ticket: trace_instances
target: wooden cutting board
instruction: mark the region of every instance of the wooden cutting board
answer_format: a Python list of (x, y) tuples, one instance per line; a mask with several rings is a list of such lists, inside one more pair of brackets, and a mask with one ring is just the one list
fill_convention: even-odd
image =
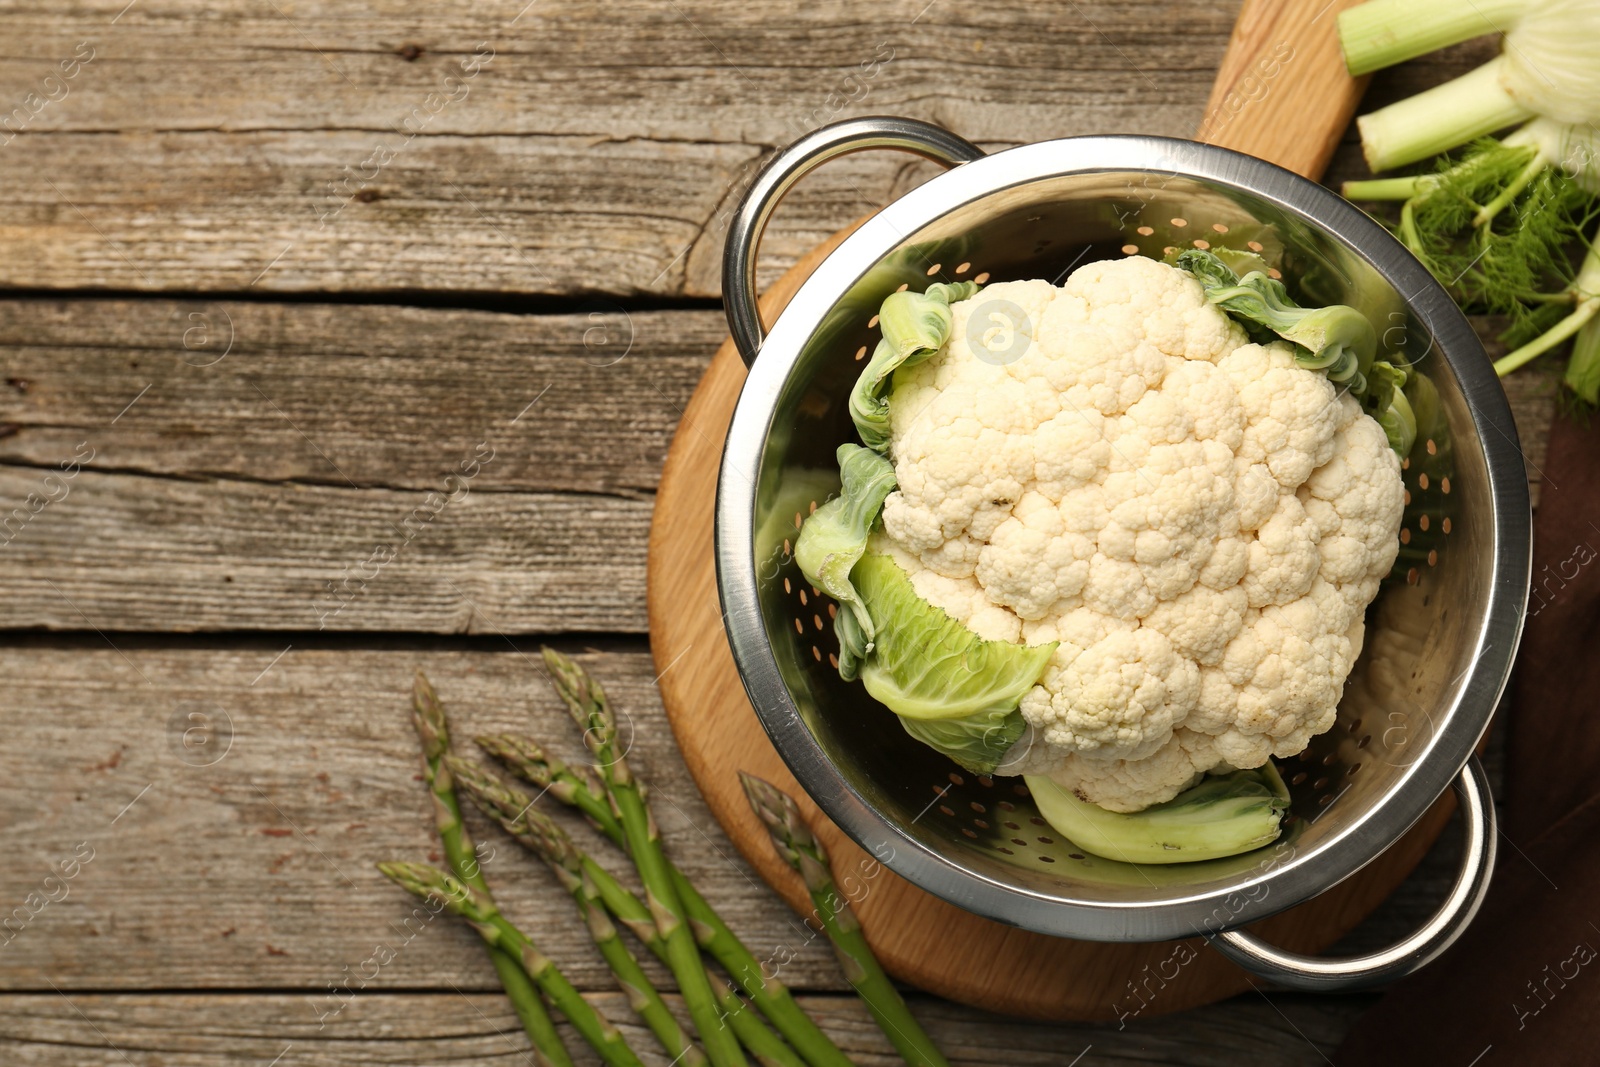
[[(713, 555), (713, 508), (723, 440), (746, 373), (731, 339), (721, 346), (685, 412), (669, 453), (658, 493), (649, 549), (648, 617), (662, 698), (684, 758), (716, 817), (748, 861), (800, 913), (812, 908), (798, 877), (779, 861), (740, 791), (735, 772), (745, 769), (796, 795), (841, 872), (870, 861), (864, 852), (817, 809), (790, 774), (748, 704), (725, 638), (716, 585)], [(1250, 987), (1250, 976), (1198, 942), (1114, 944), (1061, 940), (1004, 926), (963, 911), (884, 871), (856, 906), (870, 942), (887, 969), (903, 981), (948, 998), (998, 1012), (1043, 1019), (1092, 1020), (1173, 1012), (1224, 998)], [(1334, 15), (1348, 0), (1246, 0), (1201, 126), (1201, 139), (1271, 159), (1309, 176), (1319, 176), (1351, 118), (1363, 87), (1344, 74), (1334, 33)], [(1358, 923), (1407, 876), (1443, 828), (1452, 807), (1449, 793), (1407, 835), (1367, 868), (1321, 897), (1257, 925), (1256, 929), (1274, 943), (1299, 951), (1321, 951)], [(763, 318), (770, 323), (817, 264), (848, 234), (843, 230), (798, 262), (762, 297)]]

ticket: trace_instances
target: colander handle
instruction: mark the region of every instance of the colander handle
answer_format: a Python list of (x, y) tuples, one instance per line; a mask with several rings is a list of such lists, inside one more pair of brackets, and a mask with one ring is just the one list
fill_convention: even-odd
[(1240, 930), (1221, 932), (1211, 938), (1212, 947), (1255, 975), (1296, 991), (1332, 992), (1382, 984), (1414, 972), (1440, 955), (1456, 940), (1472, 920), (1486, 896), (1496, 856), (1496, 823), (1491, 791), (1478, 759), (1472, 756), (1453, 785), (1462, 809), (1466, 833), (1462, 869), (1441, 909), (1416, 932), (1399, 942), (1369, 955), (1340, 958), (1320, 958), (1284, 951)]
[(782, 198), (797, 181), (823, 163), (843, 155), (867, 149), (884, 148), (912, 153), (951, 167), (983, 157), (984, 151), (938, 125), (900, 117), (868, 117), (848, 120), (821, 127), (782, 150), (764, 167), (743, 197), (730, 224), (724, 251), (722, 289), (731, 336), (747, 366), (753, 364), (764, 337), (755, 286), (755, 267), (759, 244), (768, 220)]

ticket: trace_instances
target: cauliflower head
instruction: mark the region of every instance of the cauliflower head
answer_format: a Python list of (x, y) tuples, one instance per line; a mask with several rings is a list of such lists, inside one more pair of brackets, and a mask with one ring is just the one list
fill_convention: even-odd
[(895, 557), (919, 595), (988, 640), (1058, 645), (1048, 665), (1019, 707), (1031, 730), (1006, 761), (1009, 773), (1041, 774), (1108, 811), (1129, 812), (1171, 799), (1207, 771), (1259, 767), (1271, 756), (1292, 756), (1332, 723), (1345, 680), (1361, 648), (1364, 611), (1396, 558), (1404, 498), (1399, 465), (1382, 428), (1322, 374), (1297, 366), (1287, 343), (1252, 344), (1240, 326), (1206, 300), (1199, 281), (1172, 266), (1138, 256), (1084, 265), (1058, 287), (1041, 280), (999, 283), (953, 305), (950, 340), (934, 357), (895, 373), (889, 408), (890, 452), (899, 488), (887, 497), (872, 550)]

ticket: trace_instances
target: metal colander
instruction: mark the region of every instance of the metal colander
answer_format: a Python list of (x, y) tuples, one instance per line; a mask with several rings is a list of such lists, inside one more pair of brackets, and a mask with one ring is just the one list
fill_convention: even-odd
[[(1531, 522), (1525, 471), (1508, 405), (1479, 342), (1442, 287), (1376, 223), (1325, 189), (1252, 157), (1180, 140), (1095, 136), (1038, 143), (989, 156), (940, 128), (900, 119), (861, 119), (821, 129), (778, 155), (749, 190), (728, 236), (724, 290), (732, 333), (751, 369), (728, 435), (717, 501), (717, 570), (731, 648), (755, 710), (796, 777), (837, 824), (916, 884), (980, 915), (1045, 933), (1091, 940), (1157, 940), (1201, 934), (1253, 971), (1304, 988), (1340, 987), (1394, 978), (1438, 955), (1471, 919), (1486, 890), (1494, 855), (1493, 808), (1473, 754), (1509, 674), (1529, 585)], [(832, 603), (806, 582), (793, 559), (793, 541), (804, 518), (839, 488), (834, 449), (855, 437), (846, 402), (861, 363), (878, 340), (876, 310), (889, 292), (943, 281), (1053, 278), (1095, 259), (1222, 245), (1260, 252), (1305, 304), (1350, 303), (1370, 315), (1388, 348), (1411, 361), (1437, 391), (1437, 411), (1404, 464), (1407, 499), (1400, 559), (1368, 614), (1367, 636), (1332, 729), (1280, 766), (1293, 800), (1281, 841), (1251, 854), (1194, 864), (1135, 866), (1084, 853), (1043, 821), (1020, 780), (970, 774), (906, 735), (894, 716), (837, 675)], [(1404, 942), (1360, 959), (1322, 960), (1281, 952), (1236, 928), (1306, 900), (1350, 875), (1393, 843), (1454, 780), (1468, 816), (1463, 871), (1439, 915)], [(876, 146), (912, 151), (953, 167), (870, 218), (817, 268), (763, 340), (752, 285), (756, 245), (774, 205), (801, 175), (837, 154)]]

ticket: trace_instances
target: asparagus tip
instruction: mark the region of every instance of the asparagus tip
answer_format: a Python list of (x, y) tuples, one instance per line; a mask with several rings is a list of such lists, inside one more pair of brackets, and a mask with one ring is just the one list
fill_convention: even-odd
[(438, 903), (454, 912), (476, 918), (488, 911), (485, 899), (453, 876), (431, 865), (395, 861), (377, 863), (378, 871), (415, 896)]
[(502, 780), (482, 765), (450, 753), (444, 759), (444, 765), (450, 772), (455, 783), (469, 792), (474, 798), (482, 800), (499, 810), (514, 815), (531, 802), (526, 796)]
[(438, 707), (439, 703), (436, 691), (423, 670), (419, 667), (415, 673), (413, 683), (413, 699), (419, 711)]
[(781, 856), (792, 866), (799, 870), (801, 865), (801, 851), (806, 849), (825, 861), (825, 852), (809, 828), (793, 798), (773, 784), (741, 770), (739, 777), (752, 808), (765, 826)]
[(541, 646), (541, 655), (546, 668), (558, 690), (581, 725), (586, 725), (579, 704), (589, 688), (589, 680), (586, 674), (574, 660), (548, 646)]
[(456, 782), (483, 813), (500, 824), (505, 830), (553, 864), (572, 870), (580, 864), (581, 855), (565, 831), (549, 816), (533, 808), (535, 800), (480, 765), (455, 756), (448, 756), (445, 762)]
[(413, 686), (413, 721), (424, 748), (425, 757), (430, 761), (439, 759), (449, 748), (449, 737), (447, 720), (441, 703), (436, 692), (423, 671), (419, 668), (416, 673)]
[(474, 739), (477, 744), (493, 754), (504, 752), (523, 758), (544, 761), (546, 757), (543, 748), (530, 737), (511, 733), (480, 735)]
[(537, 785), (547, 786), (560, 769), (538, 744), (528, 737), (508, 733), (477, 736), (474, 742), (490, 756), (507, 764), (520, 776)]
[(476, 742), (483, 751), (503, 764), (517, 777), (545, 790), (555, 790), (560, 797), (564, 790), (563, 777), (568, 769), (563, 762), (548, 754), (530, 738), (510, 733), (477, 737)]
[[(612, 751), (618, 734), (616, 721), (603, 688), (573, 659), (544, 645), (541, 653), (556, 689), (576, 723), (583, 732), (584, 743), (601, 762), (621, 764), (622, 754)], [(626, 773), (625, 767), (617, 766), (616, 771)]]

